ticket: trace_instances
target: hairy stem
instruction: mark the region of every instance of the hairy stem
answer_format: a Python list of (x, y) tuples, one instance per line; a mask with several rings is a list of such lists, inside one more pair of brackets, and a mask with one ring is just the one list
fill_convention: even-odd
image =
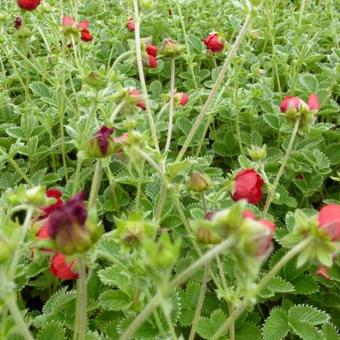
[(102, 175), (102, 167), (101, 160), (97, 160), (97, 161), (93, 178), (91, 188), (88, 204), (89, 208), (95, 208), (96, 206), (96, 202), (101, 181)]
[(225, 75), (231, 61), (239, 48), (241, 42), (245, 36), (250, 26), (252, 19), (252, 13), (248, 13), (243, 26), (239, 34), (230, 50), (226, 59), (223, 65), (216, 81), (199, 115), (194, 123), (192, 128), (189, 133), (177, 157), (176, 161), (178, 162), (182, 159), (194, 137), (200, 125), (203, 121), (210, 107), (217, 92), (221, 86)]
[[(167, 288), (169, 292), (189, 279), (193, 275), (203, 266), (210, 262), (212, 258), (229, 248), (234, 244), (234, 240), (228, 239), (219, 244), (212, 248), (198, 259), (185, 270), (176, 276), (169, 284)], [(162, 300), (161, 294), (157, 293), (149, 302), (141, 313), (137, 317), (129, 326), (125, 331), (120, 338), (120, 340), (126, 340), (131, 339), (133, 335), (137, 330), (150, 315), (159, 304)]]
[(171, 77), (170, 96), (169, 117), (168, 128), (167, 139), (165, 149), (165, 155), (170, 149), (170, 147), (172, 135), (173, 126), (174, 112), (174, 105), (175, 85), (175, 59), (174, 57), (171, 61)]
[(190, 340), (194, 340), (196, 332), (196, 331), (199, 321), (205, 298), (206, 291), (207, 287), (207, 283), (209, 278), (209, 268), (210, 264), (208, 262), (205, 266), (204, 274), (200, 292), (195, 312), (189, 337), (188, 339)]
[(211, 340), (215, 340), (220, 338), (229, 327), (230, 327), (252, 302), (262, 290), (279, 271), (293, 258), (309, 245), (312, 239), (307, 238), (295, 246), (286, 253), (267, 274), (268, 275), (264, 276), (257, 286), (255, 290), (247, 297), (243, 300), (241, 304), (235, 309), (226, 321), (217, 331), (212, 337)]
[(147, 116), (148, 120), (154, 145), (157, 151), (160, 151), (158, 142), (156, 128), (149, 101), (143, 67), (141, 48), (140, 29), (140, 17), (138, 0), (134, 0), (134, 8), (135, 16), (134, 20), (135, 24), (135, 36), (136, 56), (139, 75), (142, 90), (144, 98)]
[(300, 115), (296, 120), (290, 140), (289, 144), (286, 151), (285, 155), (282, 161), (281, 166), (277, 174), (273, 184), (268, 194), (263, 211), (263, 216), (266, 216), (273, 199), (276, 189), (282, 176), (286, 166), (292, 150), (294, 143), (299, 127), (301, 119)]

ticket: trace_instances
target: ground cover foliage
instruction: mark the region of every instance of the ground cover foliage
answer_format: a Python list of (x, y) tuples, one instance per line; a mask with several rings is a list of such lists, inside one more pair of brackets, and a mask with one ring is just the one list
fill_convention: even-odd
[(338, 258), (340, 234), (340, 169), (339, 96), (340, 91), (339, 2), (331, 0), (318, 1), (149, 0), (2, 0), (0, 7), (0, 339), (252, 339), (338, 339), (340, 323), (340, 271)]

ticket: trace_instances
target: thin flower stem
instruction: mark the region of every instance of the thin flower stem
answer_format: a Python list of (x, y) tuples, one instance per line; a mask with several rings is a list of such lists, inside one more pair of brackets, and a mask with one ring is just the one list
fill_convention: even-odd
[(141, 48), (140, 29), (140, 17), (138, 0), (134, 0), (134, 8), (135, 16), (134, 20), (135, 24), (135, 36), (136, 56), (139, 75), (142, 90), (146, 109), (147, 116), (149, 123), (150, 128), (153, 141), (156, 151), (160, 151), (157, 136), (156, 127), (151, 109), (147, 91), (146, 83), (144, 73), (142, 58)]
[(174, 57), (171, 61), (171, 76), (170, 95), (169, 116), (168, 128), (167, 139), (164, 153), (166, 154), (169, 152), (170, 148), (173, 127), (174, 113), (174, 105), (175, 85), (175, 73), (176, 69), (175, 64), (175, 59)]
[(207, 211), (207, 206), (205, 197), (204, 192), (201, 193), (202, 203), (203, 209), (205, 214), (207, 214), (208, 210)]
[(8, 275), (8, 276), (10, 280), (14, 280), (15, 279), (15, 275), (18, 263), (19, 263), (23, 248), (23, 246), (25, 239), (27, 233), (31, 224), (34, 208), (30, 206), (27, 210), (25, 220), (23, 226), (22, 226), (19, 239), (16, 245), (16, 249), (14, 253), (12, 261), (9, 268)]
[(77, 282), (77, 302), (76, 315), (75, 322), (76, 322), (74, 330), (74, 335), (73, 340), (81, 340), (85, 339), (85, 335), (87, 326), (87, 296), (86, 273), (86, 264), (83, 258), (79, 257), (78, 260), (78, 266), (79, 278)]
[(192, 325), (190, 333), (188, 340), (194, 340), (196, 332), (197, 327), (199, 322), (205, 298), (207, 286), (208, 278), (209, 280), (209, 275), (210, 263), (207, 263), (205, 266), (203, 279), (201, 287), (200, 293), (196, 307), (196, 308), (193, 321), (192, 320)]
[(300, 28), (302, 23), (303, 15), (306, 3), (306, 0), (302, 0), (301, 2), (299, 14), (298, 28)]
[(80, 176), (81, 167), (82, 163), (82, 158), (81, 158), (78, 153), (77, 158), (77, 162), (75, 176), (73, 184), (72, 193), (72, 195), (75, 195), (77, 191), (79, 186), (78, 184)]
[(267, 274), (259, 283), (256, 288), (249, 296), (244, 299), (241, 303), (232, 313), (226, 321), (217, 331), (211, 338), (211, 340), (215, 340), (220, 338), (232, 323), (234, 323), (237, 319), (252, 302), (257, 296), (266, 286), (275, 275), (293, 258), (309, 245), (311, 241), (311, 238), (307, 238), (295, 246), (286, 253)]
[(300, 115), (296, 120), (290, 140), (289, 144), (286, 151), (285, 155), (282, 161), (281, 166), (277, 174), (273, 184), (268, 194), (263, 211), (263, 215), (264, 217), (267, 215), (269, 208), (271, 204), (277, 187), (282, 176), (286, 166), (292, 150), (298, 131), (301, 119)]
[(114, 62), (111, 67), (107, 73), (108, 76), (111, 76), (115, 69), (118, 64), (129, 56), (132, 55), (133, 52), (132, 51), (128, 51), (123, 53), (114, 61)]
[(113, 124), (117, 116), (124, 106), (125, 105), (125, 101), (122, 101), (122, 102), (118, 104), (112, 113), (110, 118), (110, 122)]
[[(169, 293), (170, 291), (182, 284), (186, 281), (193, 275), (203, 266), (210, 262), (212, 258), (231, 247), (234, 243), (234, 240), (228, 239), (223, 241), (219, 244), (212, 248), (198, 259), (185, 270), (176, 276), (169, 284), (167, 288)], [(149, 302), (144, 309), (129, 326), (121, 336), (119, 339), (122, 340), (127, 340), (131, 339), (134, 334), (137, 330), (150, 315), (159, 304), (162, 300), (162, 295), (158, 292)]]
[(33, 183), (31, 181), (23, 171), (18, 165), (15, 160), (8, 156), (8, 161), (18, 173), (29, 185), (33, 185)]
[[(158, 329), (159, 329), (160, 333), (160, 334), (164, 336), (165, 332), (161, 321), (159, 315), (157, 311), (157, 309), (155, 309), (153, 313), (154, 318)], [(146, 295), (149, 301), (150, 300), (152, 299), (152, 298), (151, 294), (148, 288), (146, 291)]]
[(102, 167), (101, 160), (97, 160), (97, 161), (93, 178), (90, 193), (89, 198), (88, 205), (90, 209), (96, 207), (96, 202), (101, 181), (102, 175)]
[(171, 314), (167, 311), (164, 305), (165, 304), (160, 304), (162, 305), (163, 313), (165, 317), (167, 324), (168, 325), (172, 340), (177, 340), (178, 338), (176, 334), (176, 332), (171, 318)]
[(239, 146), (240, 151), (243, 156), (244, 154), (244, 152), (241, 139), (240, 118), (240, 109), (238, 103), (238, 88), (239, 90), (238, 83), (238, 69), (236, 65), (235, 67), (235, 78), (234, 97), (234, 104), (236, 107), (235, 123), (236, 127), (236, 135)]
[(116, 192), (115, 187), (115, 183), (113, 174), (109, 165), (109, 164), (106, 166), (105, 167), (106, 172), (109, 182), (109, 184), (112, 196), (114, 207), (115, 208), (118, 210), (119, 206)]
[(230, 50), (226, 59), (223, 65), (216, 81), (199, 115), (194, 123), (192, 128), (189, 133), (177, 157), (176, 162), (178, 162), (182, 159), (194, 137), (200, 125), (203, 121), (210, 107), (217, 92), (221, 86), (225, 75), (231, 61), (234, 57), (239, 48), (241, 42), (245, 36), (249, 29), (251, 22), (253, 18), (252, 12), (248, 13), (242, 28), (239, 33), (239, 34)]
[(16, 302), (16, 299), (14, 294), (10, 294), (10, 295), (6, 300), (6, 304), (12, 316), (15, 321), (18, 328), (26, 340), (34, 340), (34, 338), (31, 333), (25, 322), (23, 318)]

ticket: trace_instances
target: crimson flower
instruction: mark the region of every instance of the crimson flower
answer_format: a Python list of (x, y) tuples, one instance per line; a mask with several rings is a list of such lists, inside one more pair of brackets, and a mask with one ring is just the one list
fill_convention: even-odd
[(130, 32), (134, 32), (135, 30), (135, 25), (133, 17), (130, 17), (127, 23), (127, 27)]
[(88, 42), (93, 40), (93, 37), (89, 30), (89, 27), (90, 23), (88, 20), (84, 20), (80, 22), (77, 24), (71, 16), (64, 16), (62, 19), (62, 25), (67, 29), (74, 29), (78, 30), (81, 34), (81, 40)]
[(330, 237), (332, 241), (338, 241), (340, 238), (340, 205), (335, 204), (331, 204), (325, 206), (320, 210), (318, 218), (319, 222), (319, 228), (320, 228), (326, 231), (326, 232)]
[(20, 8), (26, 10), (30, 11), (34, 10), (40, 5), (41, 1), (42, 0), (17, 0), (17, 3)]
[(65, 255), (59, 252), (58, 252), (51, 258), (50, 265), (50, 270), (53, 275), (63, 280), (71, 280), (76, 279), (80, 276), (74, 270), (75, 261), (74, 260), (69, 263), (67, 261)]
[(152, 56), (157, 57), (158, 51), (158, 47), (151, 44), (149, 44), (146, 46), (146, 50), (147, 54)]
[(15, 22), (14, 20), (14, 25), (15, 29), (19, 30), (21, 28), (22, 24), (22, 18), (20, 17), (16, 17)]
[(208, 35), (203, 41), (208, 50), (212, 51), (213, 52), (220, 52), (222, 51), (224, 47), (224, 43), (223, 42), (218, 34), (219, 33), (212, 33)]
[(249, 168), (241, 171), (236, 175), (235, 181), (235, 185), (233, 191), (232, 197), (235, 202), (242, 199), (246, 199), (249, 203), (256, 204), (260, 202), (263, 196), (263, 192), (262, 189), (264, 182), (260, 174), (259, 174), (253, 169)]
[(114, 130), (114, 128), (109, 128), (104, 125), (100, 129), (96, 134), (96, 136), (100, 150), (103, 156), (107, 154), (108, 149), (109, 145), (109, 141), (112, 140), (111, 136)]
[(323, 277), (328, 280), (330, 279), (330, 276), (328, 272), (328, 268), (324, 266), (319, 266), (321, 267), (318, 267), (316, 274)]
[(137, 103), (136, 105), (143, 110), (145, 110), (145, 104), (140, 93), (137, 89), (132, 88), (131, 90), (130, 88), (130, 94), (131, 96), (136, 98), (137, 99)]
[(308, 99), (308, 105), (310, 110), (313, 111), (318, 111), (320, 107), (320, 106), (319, 102), (318, 97), (317, 95), (313, 93), (313, 94), (310, 95)]
[(187, 93), (181, 92), (179, 92), (175, 94), (175, 98), (178, 102), (180, 106), (184, 106), (188, 103), (189, 99), (189, 97)]
[(282, 101), (280, 105), (280, 108), (281, 112), (286, 113), (284, 112), (291, 111), (296, 112), (299, 110), (301, 103), (300, 105), (300, 101), (299, 97), (293, 96), (285, 96)]

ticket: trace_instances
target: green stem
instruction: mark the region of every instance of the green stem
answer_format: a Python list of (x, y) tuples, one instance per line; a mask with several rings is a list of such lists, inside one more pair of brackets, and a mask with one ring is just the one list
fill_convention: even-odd
[[(156, 308), (153, 313), (153, 315), (155, 319), (156, 324), (160, 332), (160, 334), (164, 336), (165, 332), (159, 316), (159, 315)], [(152, 297), (149, 290), (146, 291), (146, 295), (149, 301)]]
[(10, 267), (9, 266), (8, 276), (10, 280), (14, 280), (17, 267), (20, 260), (21, 254), (23, 249), (25, 238), (32, 221), (32, 218), (34, 209), (33, 207), (29, 207), (27, 211), (24, 223), (21, 229), (21, 231), (18, 242), (17, 241), (16, 247)]
[(194, 340), (196, 332), (197, 327), (199, 322), (205, 298), (206, 291), (207, 287), (207, 283), (209, 278), (209, 271), (210, 263), (207, 263), (205, 266), (204, 274), (202, 283), (200, 293), (196, 307), (196, 308), (189, 337), (188, 340)]
[(245, 36), (250, 26), (253, 16), (252, 12), (248, 13), (243, 26), (239, 33), (239, 34), (230, 50), (226, 59), (223, 65), (216, 81), (199, 115), (194, 123), (192, 128), (189, 133), (177, 157), (176, 162), (178, 162), (182, 159), (194, 137), (197, 131), (204, 119), (210, 107), (217, 92), (221, 86), (230, 63), (239, 48), (241, 42)]
[(8, 156), (8, 161), (18, 173), (27, 183), (28, 184), (33, 186), (33, 184), (23, 171), (18, 165), (15, 160)]
[(78, 185), (79, 180), (80, 176), (81, 167), (82, 163), (82, 158), (81, 158), (78, 153), (77, 158), (77, 162), (75, 176), (73, 184), (72, 195), (75, 195), (77, 191), (79, 186)]
[(86, 264), (83, 258), (79, 257), (78, 260), (78, 266), (79, 278), (77, 282), (77, 303), (75, 323), (74, 333), (73, 340), (81, 340), (85, 339), (85, 335), (87, 326), (87, 296), (86, 273)]
[(112, 76), (111, 75), (116, 67), (118, 63), (119, 63), (134, 52), (130, 51), (127, 51), (127, 52), (122, 53), (114, 62), (111, 67), (109, 71), (107, 72), (108, 76)]
[(207, 206), (205, 197), (204, 192), (201, 193), (202, 203), (203, 209), (205, 214), (207, 214), (208, 210), (207, 211)]
[(286, 151), (285, 155), (282, 161), (281, 166), (277, 174), (273, 184), (268, 194), (263, 211), (263, 215), (264, 217), (267, 215), (269, 208), (271, 204), (277, 187), (285, 169), (293, 147), (295, 139), (297, 135), (301, 119), (300, 115), (296, 120), (290, 140), (289, 144)]
[(26, 340), (34, 340), (34, 338), (32, 335), (23, 318), (16, 302), (16, 299), (14, 294), (10, 294), (10, 296), (6, 299), (6, 304), (12, 316), (15, 321), (18, 328)]
[(302, 27), (301, 26), (302, 20), (303, 19), (303, 15), (306, 3), (306, 0), (302, 0), (301, 2), (299, 14), (298, 28)]
[(122, 102), (118, 104), (112, 113), (110, 118), (110, 122), (113, 124), (118, 114), (124, 106), (125, 105), (125, 101), (122, 101)]
[[(198, 271), (201, 267), (206, 265), (213, 258), (217, 255), (229, 248), (234, 244), (234, 240), (228, 239), (223, 241), (219, 244), (212, 248), (198, 259), (185, 270), (176, 276), (169, 284), (167, 288), (169, 292), (175, 288), (182, 284)], [(144, 309), (129, 326), (121, 336), (119, 339), (122, 340), (127, 340), (131, 339), (134, 334), (137, 330), (150, 315), (163, 299), (160, 293), (157, 293), (149, 302)]]
[(257, 296), (266, 286), (275, 275), (293, 258), (297, 255), (310, 244), (312, 238), (307, 238), (295, 246), (286, 253), (275, 265), (259, 283), (254, 291), (248, 297), (244, 298), (242, 302), (232, 313), (226, 321), (217, 331), (211, 338), (211, 340), (215, 340), (220, 338), (232, 323), (234, 323), (237, 319), (254, 300)]
[(100, 185), (102, 176), (102, 167), (101, 160), (97, 160), (97, 161), (93, 178), (90, 192), (88, 204), (89, 209), (94, 208), (96, 208), (96, 202), (98, 195)]
[(167, 154), (170, 149), (171, 140), (172, 136), (173, 125), (174, 115), (174, 105), (175, 85), (175, 59), (174, 57), (171, 61), (171, 75), (170, 96), (169, 117), (168, 128), (167, 139), (164, 153)]
[(154, 145), (156, 150), (159, 151), (159, 144), (158, 142), (156, 128), (151, 109), (149, 100), (144, 73), (142, 58), (141, 48), (140, 29), (140, 21), (139, 4), (139, 0), (134, 0), (134, 8), (135, 16), (134, 20), (135, 24), (135, 36), (136, 56), (139, 75), (142, 90), (146, 109), (147, 116), (149, 124)]

